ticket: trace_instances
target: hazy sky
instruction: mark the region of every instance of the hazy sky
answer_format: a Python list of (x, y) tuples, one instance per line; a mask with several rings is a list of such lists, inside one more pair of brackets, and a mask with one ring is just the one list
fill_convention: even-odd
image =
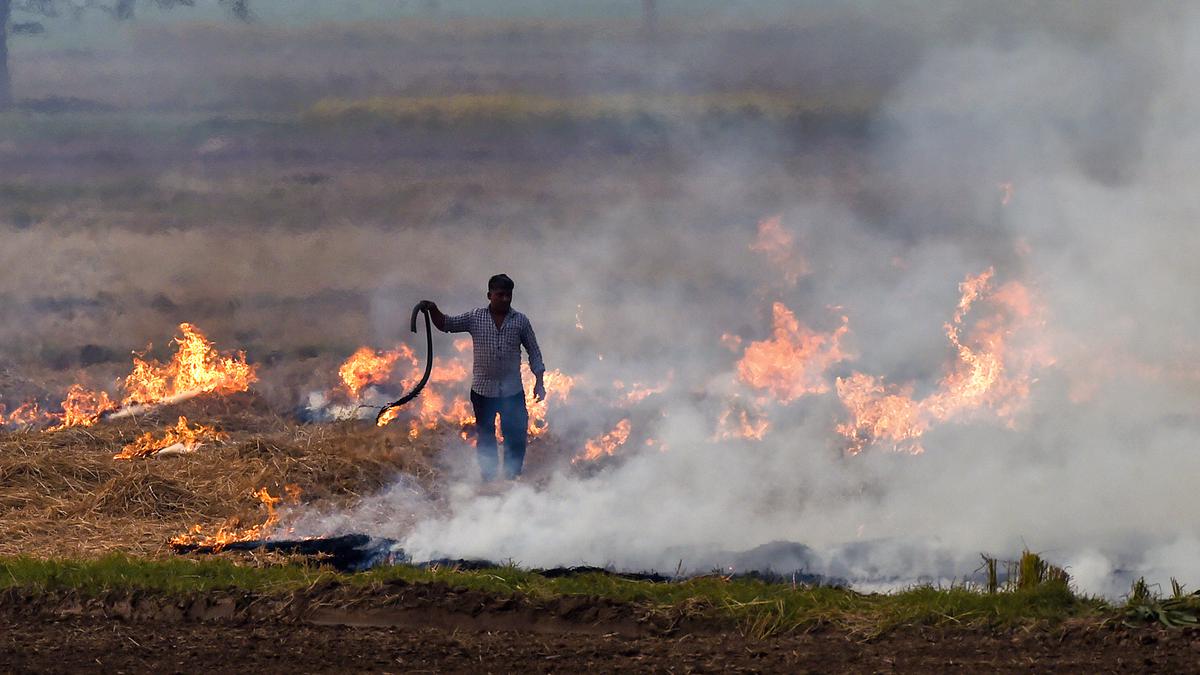
[[(610, 0), (595, 2), (580, 0), (343, 0), (335, 3), (322, 0), (252, 0), (252, 9), (261, 19), (273, 21), (285, 20), (300, 21), (339, 19), (348, 21), (411, 16), (432, 16), (584, 18), (609, 17), (639, 17), (642, 11), (642, 0)], [(815, 5), (811, 2), (785, 2), (776, 0), (658, 0), (659, 11), (664, 14), (694, 14), (700, 12), (728, 12), (738, 14), (786, 11)], [(215, 2), (202, 0), (193, 8), (180, 7), (168, 12), (159, 11), (149, 3), (139, 9), (145, 17), (160, 17), (166, 20), (178, 20), (221, 17), (222, 13)]]
[[(1147, 6), (1136, 3), (1108, 0), (1080, 3), (1063, 0), (1012, 0), (1001, 3), (973, 0), (954, 2), (930, 2), (926, 0), (849, 0), (837, 3), (811, 0), (658, 0), (658, 11), (664, 22), (673, 18), (703, 16), (711, 20), (790, 22), (801, 27), (847, 20), (882, 25), (918, 36), (929, 42), (973, 40), (983, 36), (1003, 36), (1010, 41), (1030, 32), (1073, 34), (1091, 40), (1122, 25), (1135, 15), (1179, 13), (1185, 6), (1164, 4)], [(271, 26), (333, 20), (352, 22), (413, 17), (431, 18), (524, 19), (640, 19), (643, 0), (360, 0), (252, 0), (251, 6), (256, 19)], [(121, 43), (134, 23), (117, 28), (102, 12), (89, 12), (82, 21), (66, 17), (44, 21), (52, 30), (38, 37), (18, 37), (11, 46), (17, 51)], [(139, 25), (160, 21), (174, 22), (223, 20), (228, 17), (215, 0), (201, 0), (193, 7), (159, 10), (148, 0), (139, 3)], [(13, 21), (27, 21), (35, 17), (17, 12)]]
[[(641, 18), (642, 0), (603, 0), (595, 3), (582, 0), (343, 0), (336, 2), (321, 0), (252, 0), (251, 6), (257, 20), (274, 25), (336, 20), (349, 22), (416, 17), (429, 18), (584, 19)], [(67, 47), (94, 46), (122, 43), (133, 24), (117, 26), (101, 12), (89, 12), (81, 21), (71, 18), (43, 19), (16, 11), (13, 22), (40, 20), (52, 29), (38, 37), (18, 37), (11, 46), (17, 51)], [(727, 15), (743, 18), (768, 16), (820, 7), (820, 3), (771, 0), (658, 0), (659, 12), (663, 17), (705, 14)], [(148, 2), (139, 3), (139, 24), (157, 21), (174, 22), (222, 20), (229, 17), (214, 0), (200, 0), (195, 7), (179, 7), (163, 11)], [(858, 10), (869, 9), (875, 3), (854, 3)]]

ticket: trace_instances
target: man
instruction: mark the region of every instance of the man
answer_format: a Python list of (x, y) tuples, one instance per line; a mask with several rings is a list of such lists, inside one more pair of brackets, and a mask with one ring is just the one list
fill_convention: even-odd
[(525, 315), (511, 308), (514, 283), (507, 275), (497, 274), (489, 279), (487, 296), (489, 305), (455, 316), (445, 316), (433, 301), (422, 301), (421, 306), (429, 310), (433, 324), (440, 330), (450, 333), (470, 332), (473, 342), (473, 377), (471, 395), (477, 429), (477, 452), (484, 482), (494, 479), (498, 472), (497, 439), (495, 433), (495, 417), (499, 413), (505, 442), (504, 477), (514, 479), (521, 474), (526, 449), (528, 416), (520, 373), (520, 351), (523, 344), (528, 354), (530, 368), (535, 377), (534, 394), (539, 401), (545, 398), (543, 361), (531, 323)]

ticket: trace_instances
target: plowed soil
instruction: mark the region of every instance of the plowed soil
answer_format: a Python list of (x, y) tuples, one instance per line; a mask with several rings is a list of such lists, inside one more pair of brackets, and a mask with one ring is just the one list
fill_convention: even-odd
[(97, 597), (12, 590), (0, 595), (0, 671), (74, 672), (85, 671), (124, 672), (519, 672), (582, 671), (697, 672), (1007, 672), (1200, 672), (1200, 631), (1083, 624), (1019, 631), (905, 628), (871, 638), (830, 628), (761, 639), (746, 637), (736, 627), (711, 620), (681, 620), (646, 609), (595, 598), (569, 597), (550, 600), (499, 597), (442, 586), (398, 584), (376, 589), (318, 588), (292, 595), (261, 596), (235, 591), (183, 596), (113, 592)]

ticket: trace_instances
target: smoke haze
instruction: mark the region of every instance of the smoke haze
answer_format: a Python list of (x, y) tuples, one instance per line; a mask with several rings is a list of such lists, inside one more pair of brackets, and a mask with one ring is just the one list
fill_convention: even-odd
[[(1027, 546), (1067, 565), (1083, 590), (1111, 594), (1126, 590), (1131, 575), (1196, 577), (1198, 540), (1186, 515), (1194, 501), (1197, 376), (1195, 304), (1185, 300), (1197, 282), (1196, 236), (1183, 179), (1197, 132), (1179, 125), (1194, 105), (1195, 58), (1156, 50), (1150, 45), (1187, 44), (1197, 25), (1191, 15), (1185, 28), (1141, 18), (1103, 44), (1069, 45), (1036, 33), (1002, 46), (984, 43), (931, 50), (886, 99), (869, 152), (885, 182), (875, 186), (879, 217), (821, 201), (797, 202), (781, 212), (814, 267), (801, 286), (777, 296), (811, 323), (821, 324), (826, 305), (837, 304), (848, 315), (854, 349), (874, 372), (932, 383), (939, 376), (937, 331), (953, 307), (958, 281), (989, 266), (1031, 285), (1046, 301), (1055, 364), (1039, 375), (1030, 408), (1013, 430), (985, 423), (949, 424), (930, 433), (927, 454), (916, 457), (873, 451), (848, 459), (832, 448), (828, 402), (801, 399), (771, 416), (776, 427), (761, 442), (710, 441), (711, 413), (684, 396), (672, 397), (655, 432), (671, 450), (641, 455), (595, 477), (556, 479), (541, 491), (522, 486), (503, 497), (466, 498), (451, 505), (451, 515), (422, 522), (402, 542), (413, 557), (480, 556), (542, 566), (585, 563), (670, 570), (681, 560), (693, 570), (728, 566), (739, 553), (781, 539), (813, 547), (809, 570), (852, 578), (902, 581), (969, 573), (980, 552), (1013, 552)], [(601, 279), (605, 268), (620, 271), (596, 287), (619, 289), (655, 243), (667, 240), (687, 273), (657, 261), (664, 280), (692, 277), (696, 287), (664, 290), (648, 278), (637, 284), (636, 305), (597, 318), (592, 329), (608, 333), (601, 343), (672, 345), (671, 350), (636, 370), (673, 370), (706, 392), (721, 391), (731, 366), (712, 351), (716, 335), (738, 326), (746, 339), (763, 338), (762, 305), (753, 305), (756, 264), (742, 253), (752, 237), (731, 227), (709, 232), (682, 225), (651, 230), (610, 225), (608, 236), (580, 248), (609, 253), (594, 265), (569, 254), (561, 256), (581, 279)], [(753, 174), (723, 171), (727, 158), (698, 170), (696, 194), (753, 185)], [(1067, 388), (1085, 378), (1096, 388), (1086, 402), (1071, 402)], [(636, 242), (638, 254), (612, 243), (623, 235)], [(1012, 185), (1012, 203), (1002, 207), (1001, 183)], [(587, 307), (604, 307), (607, 297), (584, 299)]]
[[(577, 378), (578, 395), (551, 408), (551, 427), (564, 453), (546, 474), (496, 496), (477, 493), (471, 449), (454, 440), (443, 452), (448, 485), (436, 496), (405, 480), (347, 512), (303, 512), (293, 524), (300, 535), (360, 531), (396, 538), (413, 559), (477, 557), (536, 566), (591, 564), (630, 569), (793, 568), (882, 586), (968, 575), (982, 552), (1010, 558), (1026, 547), (1068, 567), (1079, 589), (1120, 595), (1135, 576), (1200, 584), (1200, 539), (1188, 515), (1196, 505), (1200, 311), (1190, 297), (1200, 281), (1192, 159), (1197, 151), (1200, 14), (1100, 3), (1084, 14), (1072, 5), (911, 3), (808, 12), (775, 28), (726, 13), (663, 14), (661, 46), (644, 51), (635, 15), (519, 28), (511, 45), (497, 32), (442, 26), (460, 52), (435, 50), (410, 23), (381, 28), (174, 26), (165, 34), (141, 27), (130, 47), (111, 48), (117, 69), (73, 72), (62, 64), (89, 58), (61, 50), (14, 68), (16, 85), (37, 101), (66, 90), (132, 118), (148, 110), (214, 114), (163, 145), (143, 148), (122, 124), (83, 138), (67, 133), (56, 151), (30, 159), (31, 135), (12, 135), (0, 145), (10, 184), (53, 191), (75, 177), (111, 187), (61, 195), (60, 207), (10, 202), (0, 267), (0, 298), (12, 319), (1, 331), (10, 368), (94, 341), (119, 354), (190, 320), (264, 363), (262, 391), (279, 408), (300, 405), (356, 344), (391, 345), (406, 338), (409, 308), (427, 296), (452, 313), (482, 305), (487, 276), (504, 271), (516, 280), (514, 306), (531, 316), (548, 365)], [(502, 93), (514, 88), (541, 96), (763, 91), (818, 103), (809, 126), (753, 122), (706, 127), (679, 110), (677, 124), (562, 139), (512, 130), (439, 133), (435, 126), (345, 140), (312, 122), (318, 98)], [(960, 303), (960, 284), (992, 268), (995, 288), (1019, 282), (1040, 309), (1029, 323), (1039, 350), (1028, 393), (1011, 417), (984, 410), (929, 426), (917, 455), (873, 443), (850, 456), (837, 380), (863, 372), (924, 398), (937, 390), (956, 354), (945, 333)], [(776, 302), (816, 335), (833, 334), (846, 319), (840, 350), (814, 377), (823, 388), (784, 401), (744, 382), (737, 365), (751, 343), (771, 339)], [(567, 461), (625, 417), (634, 433), (612, 458), (584, 468)], [(308, 114), (305, 145), (236, 118), (250, 110)], [(721, 414), (751, 406), (771, 427), (760, 440), (721, 436)], [(613, 380), (670, 386), (635, 406), (615, 406)], [(788, 245), (758, 247), (760, 223), (775, 216)], [(149, 59), (180, 36), (194, 36), (179, 59)], [(262, 56), (260, 70), (235, 68), (238, 53)], [(287, 55), (270, 47), (313, 37), (324, 36)], [(235, 46), (223, 61), (195, 57)], [(94, 176), (123, 175), (119, 191)], [(542, 58), (522, 51), (531, 39), (545, 50)], [(450, 353), (450, 339), (436, 335), (437, 354)]]

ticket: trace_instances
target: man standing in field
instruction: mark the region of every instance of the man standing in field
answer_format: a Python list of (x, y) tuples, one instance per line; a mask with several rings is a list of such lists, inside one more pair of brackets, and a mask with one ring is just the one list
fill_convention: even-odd
[(534, 394), (539, 401), (545, 397), (543, 360), (531, 323), (525, 315), (511, 308), (514, 283), (507, 275), (497, 274), (489, 279), (487, 296), (489, 305), (454, 316), (445, 316), (433, 301), (422, 301), (420, 306), (429, 310), (433, 324), (440, 330), (450, 333), (469, 332), (473, 342), (473, 377), (471, 395), (477, 430), (477, 452), (484, 482), (494, 479), (498, 472), (497, 439), (495, 433), (495, 417), (499, 413), (505, 448), (503, 467), (505, 478), (514, 479), (521, 473), (526, 449), (528, 418), (520, 372), (521, 345), (527, 350), (531, 372), (535, 375)]

